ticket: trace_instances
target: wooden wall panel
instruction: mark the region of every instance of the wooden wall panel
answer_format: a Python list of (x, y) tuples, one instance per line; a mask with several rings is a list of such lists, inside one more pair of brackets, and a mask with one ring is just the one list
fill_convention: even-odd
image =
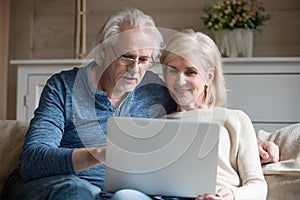
[(33, 0), (11, 0), (11, 11), (10, 18), (11, 16), (10, 25), (10, 38), (9, 42), (10, 52), (10, 56), (9, 54), (10, 59), (21, 59), (32, 58), (33, 33), (33, 29), (34, 23), (33, 19), (34, 13), (34, 4)]
[(72, 58), (74, 55), (73, 49), (74, 49), (73, 41), (74, 41), (73, 35), (74, 29), (74, 9), (75, 9), (73, 0), (51, 0), (53, 1), (45, 0), (35, 0), (34, 3), (35, 8), (33, 34), (34, 39), (33, 48), (33, 58), (54, 58), (51, 52), (55, 52), (55, 58)]
[[(11, 54), (11, 58), (74, 58), (74, 0), (54, 0), (50, 1), (46, 0), (12, 0), (14, 9), (13, 12), (20, 11), (13, 19), (12, 25), (15, 36), (15, 42), (11, 42), (15, 50)], [(191, 28), (205, 32), (212, 36), (203, 26), (201, 18), (203, 14), (202, 9), (205, 5), (210, 5), (219, 0), (188, 0), (184, 1), (180, 0), (153, 0), (149, 1), (143, 0), (87, 0), (87, 48), (91, 49), (94, 40), (97, 32), (107, 19), (111, 15), (120, 8), (126, 6), (136, 7), (151, 15), (156, 20), (158, 27), (169, 28), (179, 30)], [(254, 45), (254, 56), (300, 56), (299, 42), (300, 28), (300, 1), (296, 0), (288, 0), (284, 1), (278, 0), (263, 0), (266, 9), (275, 16), (269, 21), (260, 34), (255, 34)]]
[[(300, 41), (299, 37), (300, 33), (300, 25), (299, 21), (300, 17), (300, 9), (298, 10), (276, 10), (272, 11), (273, 17), (262, 30), (262, 33), (255, 33), (254, 48), (254, 56), (300, 56)], [(278, 24), (284, 24), (281, 26)]]
[[(9, 45), (9, 59), (25, 59), (32, 58), (32, 54), (33, 36), (32, 34), (33, 30), (33, 25), (34, 7), (33, 0), (10, 0), (10, 22)], [(15, 119), (16, 115), (16, 104), (17, 76), (17, 72), (16, 67), (10, 66), (8, 70), (7, 103), (7, 119)]]
[(0, 98), (0, 119), (6, 119), (7, 111), (7, 85), (8, 61), (9, 41), (8, 43), (9, 35), (9, 22), (10, 18), (9, 16), (10, 0), (0, 0), (0, 52), (0, 81), (1, 79), (0, 90), (1, 95)]
[(87, 23), (88, 36), (87, 39), (88, 47), (91, 47), (91, 45), (95, 39), (95, 36), (98, 31), (110, 16), (116, 12), (119, 8), (128, 6), (138, 8), (142, 10), (147, 14), (151, 15), (154, 19), (158, 27), (168, 28), (177, 30), (181, 30), (187, 28), (193, 28), (199, 30), (201, 23), (201, 10), (203, 3), (208, 1), (190, 0), (184, 2), (184, 4), (182, 0), (163, 0), (165, 1), (157, 0), (148, 1), (132, 0), (123, 1), (113, 0), (114, 1), (106, 0), (99, 1), (97, 0), (89, 0), (87, 6), (88, 10)]

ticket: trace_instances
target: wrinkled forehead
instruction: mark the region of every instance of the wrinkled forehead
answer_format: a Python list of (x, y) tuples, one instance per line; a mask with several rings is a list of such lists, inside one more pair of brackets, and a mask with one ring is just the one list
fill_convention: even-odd
[(153, 28), (149, 27), (147, 28), (138, 28), (121, 30), (122, 32), (112, 37), (108, 43), (111, 46), (118, 56), (134, 51), (139, 50), (151, 50), (155, 48), (155, 39), (153, 31), (154, 31)]

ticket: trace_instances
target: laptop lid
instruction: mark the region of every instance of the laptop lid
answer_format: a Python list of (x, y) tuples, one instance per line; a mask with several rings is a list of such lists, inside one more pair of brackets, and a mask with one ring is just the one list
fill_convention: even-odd
[(123, 189), (135, 189), (150, 195), (158, 195), (174, 197), (196, 197), (200, 194), (215, 193), (218, 156), (218, 145), (220, 128), (218, 124), (214, 123), (194, 122), (181, 120), (161, 119), (131, 118), (125, 117), (110, 117), (107, 123), (106, 175), (105, 180), (105, 190), (109, 192), (114, 192)]

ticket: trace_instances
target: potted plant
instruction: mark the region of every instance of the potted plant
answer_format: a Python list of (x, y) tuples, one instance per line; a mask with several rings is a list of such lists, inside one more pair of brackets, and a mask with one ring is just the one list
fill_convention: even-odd
[(214, 33), (216, 42), (223, 56), (237, 57), (238, 56), (245, 56), (249, 57), (252, 56), (253, 34), (253, 30), (258, 30), (271, 18), (271, 14), (267, 13), (262, 3), (257, 0), (228, 0), (224, 1), (220, 1), (215, 4), (210, 6), (203, 9), (205, 15), (203, 18), (204, 26), (208, 29), (213, 33)]

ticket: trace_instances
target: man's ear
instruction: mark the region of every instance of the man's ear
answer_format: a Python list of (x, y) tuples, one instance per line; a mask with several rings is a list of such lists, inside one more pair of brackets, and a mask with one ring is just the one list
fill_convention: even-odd
[(103, 57), (104, 59), (107, 49), (107, 45), (106, 45), (102, 42), (101, 44), (100, 42), (98, 49), (99, 47), (99, 53), (102, 59)]

